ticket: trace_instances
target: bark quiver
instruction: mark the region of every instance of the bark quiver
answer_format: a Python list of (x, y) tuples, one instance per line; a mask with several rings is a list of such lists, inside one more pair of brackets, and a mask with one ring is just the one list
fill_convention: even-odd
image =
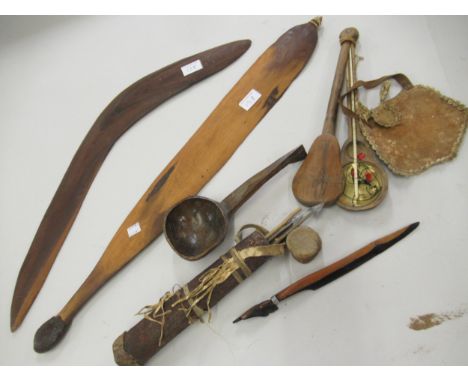
[[(164, 304), (165, 318), (158, 322), (144, 318), (128, 331), (125, 332), (114, 341), (113, 348), (115, 362), (120, 365), (143, 365), (176, 336), (199, 318), (193, 309), (187, 316), (189, 305), (186, 301), (180, 306), (170, 307), (186, 293), (180, 288)], [(245, 276), (240, 270), (236, 275), (232, 274), (225, 281), (214, 288), (209, 301), (207, 295), (196, 306), (206, 312), (209, 308), (215, 305), (239, 284), (239, 275)], [(251, 247), (265, 246), (270, 243), (260, 232), (256, 231), (233, 247), (238, 251)], [(186, 286), (190, 292), (200, 285), (200, 279), (208, 272), (220, 266), (224, 262), (223, 258), (230, 256), (229, 251), (189, 282)], [(268, 256), (254, 257), (245, 259), (245, 263), (252, 273), (268, 260)]]

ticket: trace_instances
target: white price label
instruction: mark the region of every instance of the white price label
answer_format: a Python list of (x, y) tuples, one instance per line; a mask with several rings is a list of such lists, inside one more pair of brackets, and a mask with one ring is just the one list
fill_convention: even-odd
[(204, 68), (200, 60), (197, 60), (193, 62), (181, 67), (181, 70), (184, 76), (190, 75), (191, 74)]
[(141, 231), (141, 228), (138, 222), (129, 227), (127, 229), (128, 236), (131, 237), (135, 235)]
[(259, 92), (254, 89), (252, 89), (243, 99), (239, 104), (240, 107), (247, 111), (260, 99), (261, 95)]

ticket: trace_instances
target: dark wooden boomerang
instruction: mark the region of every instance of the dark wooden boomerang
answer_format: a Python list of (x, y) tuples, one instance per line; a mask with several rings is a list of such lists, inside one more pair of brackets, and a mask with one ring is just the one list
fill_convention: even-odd
[[(114, 144), (122, 135), (140, 119), (168, 99), (198, 82), (223, 69), (240, 57), (251, 45), (251, 40), (240, 40), (211, 49), (181, 60), (144, 77), (127, 88), (112, 101), (99, 116), (81, 144), (66, 172), (43, 218), (19, 273), (11, 306), (10, 330), (15, 331), (22, 322), (39, 292), (78, 213), (84, 199), (101, 165)], [(180, 68), (196, 61), (199, 59), (203, 68), (185, 76)]]

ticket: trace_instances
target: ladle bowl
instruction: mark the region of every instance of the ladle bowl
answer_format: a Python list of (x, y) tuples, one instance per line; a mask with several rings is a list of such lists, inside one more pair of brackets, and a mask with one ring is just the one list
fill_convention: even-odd
[(223, 239), (227, 233), (228, 225), (228, 220), (227, 213), (220, 203), (207, 198), (198, 196), (184, 199), (168, 213), (165, 223), (165, 232), (167, 240), (173, 249), (181, 256), (189, 260), (195, 260), (203, 256), (203, 253), (211, 250), (217, 246)]

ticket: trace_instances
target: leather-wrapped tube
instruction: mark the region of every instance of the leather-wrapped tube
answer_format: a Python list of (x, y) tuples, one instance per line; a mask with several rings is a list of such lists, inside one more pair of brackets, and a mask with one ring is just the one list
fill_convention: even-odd
[[(163, 324), (144, 318), (129, 330), (125, 332), (114, 341), (113, 348), (115, 362), (119, 365), (125, 366), (134, 365), (143, 365), (173, 339), (198, 318), (193, 310), (189, 315), (183, 309), (171, 308), (171, 305), (184, 296), (183, 289), (178, 289), (164, 304), (167, 313), (164, 318)], [(215, 305), (239, 284), (238, 277), (231, 275), (225, 281), (214, 288), (208, 303), (208, 297), (204, 298), (196, 305), (204, 311)], [(236, 245), (234, 249), (238, 251), (251, 247), (264, 246), (269, 244), (268, 240), (260, 232), (255, 231)], [(185, 286), (191, 291), (200, 285), (200, 280), (207, 271), (217, 268), (224, 262), (223, 257), (229, 256), (229, 251), (226, 255), (222, 256), (201, 273), (195, 277)], [(252, 273), (268, 260), (269, 256), (245, 258), (245, 263)], [(245, 277), (240, 270), (237, 275), (241, 274)], [(183, 304), (188, 308), (188, 303)]]

